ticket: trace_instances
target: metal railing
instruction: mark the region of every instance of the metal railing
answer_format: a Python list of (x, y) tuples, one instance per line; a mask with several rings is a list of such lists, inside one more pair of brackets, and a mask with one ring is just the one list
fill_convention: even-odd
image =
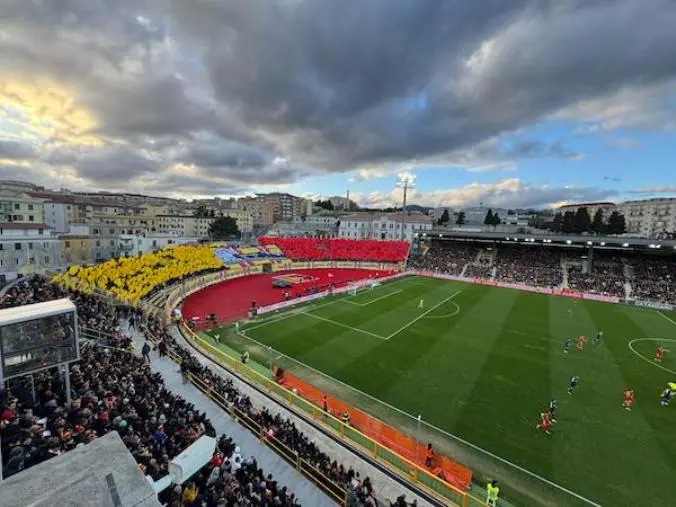
[[(297, 471), (307, 478), (339, 505), (348, 507), (348, 491), (343, 487), (324, 474), (321, 470), (299, 456), (285, 444), (273, 436), (268, 435), (263, 427), (233, 404), (228, 402), (207, 380), (191, 373), (187, 373), (187, 380), (191, 383), (223, 410), (256, 435), (261, 443), (267, 445), (281, 457), (294, 466)], [(167, 349), (167, 355), (171, 360), (180, 365), (182, 361), (181, 357), (172, 349)], [(153, 344), (158, 344), (159, 340), (144, 326), (144, 334)]]

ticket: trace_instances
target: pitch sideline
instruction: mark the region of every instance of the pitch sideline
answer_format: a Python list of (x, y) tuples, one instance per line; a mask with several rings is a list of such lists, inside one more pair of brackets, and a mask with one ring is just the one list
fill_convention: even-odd
[[(480, 447), (430, 423), (423, 421), (426, 426), (489, 457), (515, 469), (556, 489), (574, 497), (583, 502), (593, 507), (602, 507), (601, 505), (587, 498), (522, 467), (506, 459), (492, 453)], [(345, 383), (315, 368), (285, 354), (280, 351), (262, 343), (254, 338), (246, 335), (244, 331), (239, 331), (238, 334), (262, 347), (272, 351), (282, 357), (286, 358), (295, 363), (304, 367), (329, 380), (348, 389), (358, 393), (375, 402), (389, 408), (414, 421), (418, 421), (418, 418), (402, 410), (367, 393)]]

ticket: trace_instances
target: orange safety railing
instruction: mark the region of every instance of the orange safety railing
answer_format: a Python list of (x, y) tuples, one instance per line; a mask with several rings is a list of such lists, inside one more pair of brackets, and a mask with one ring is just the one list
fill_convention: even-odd
[(405, 458), (419, 465), (425, 467), (435, 475), (463, 490), (467, 490), (471, 487), (472, 475), (471, 470), (442, 455), (435, 455), (430, 467), (426, 462), (426, 445), (417, 441), (364, 412), (346, 403), (325, 393), (313, 386), (285, 372), (283, 382), (284, 386), (288, 389), (294, 389), (297, 394), (323, 408), (325, 396), (329, 412), (340, 419), (343, 413), (349, 414), (349, 424), (365, 435)]

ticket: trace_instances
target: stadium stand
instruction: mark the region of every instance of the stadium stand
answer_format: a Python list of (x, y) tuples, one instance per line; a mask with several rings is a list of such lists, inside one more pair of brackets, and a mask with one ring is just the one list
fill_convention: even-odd
[(519, 283), (540, 287), (557, 287), (563, 282), (563, 273), (561, 265), (561, 252), (552, 248), (517, 246), (519, 247), (504, 246), (497, 249), (496, 268), (496, 279), (504, 282)]
[(630, 263), (633, 269), (632, 286), (632, 295), (637, 298), (642, 299), (663, 301), (672, 304), (676, 304), (676, 262), (670, 259), (650, 260), (647, 259), (643, 260), (634, 260)]
[(277, 247), (290, 259), (296, 261), (329, 260), (339, 261), (343, 260), (389, 262), (403, 262), (408, 255), (409, 243), (404, 241), (355, 240), (335, 238), (322, 239), (318, 238), (276, 237), (261, 237), (258, 242), (267, 248), (273, 245)]
[(138, 257), (113, 259), (93, 266), (80, 267), (72, 266), (66, 272), (55, 277), (54, 282), (74, 291), (88, 293), (96, 291), (106, 291), (118, 300), (128, 303), (135, 303), (155, 290), (170, 284), (174, 281), (200, 273), (217, 271), (224, 268), (223, 262), (214, 256), (214, 248), (210, 246), (186, 246), (165, 249)]
[[(40, 277), (30, 277), (18, 284), (0, 300), (0, 309), (68, 297), (76, 304), (83, 321), (102, 332), (99, 343), (82, 343), (80, 362), (71, 366), (71, 386), (74, 397), (71, 407), (65, 407), (65, 386), (63, 377), (56, 369), (43, 371), (34, 376), (36, 399), (32, 398), (30, 380), (20, 379), (3, 392), (0, 433), (2, 441), (3, 470), (5, 478), (82, 446), (109, 432), (117, 432), (143, 472), (156, 480), (166, 474), (169, 461), (202, 435), (215, 436), (215, 431), (206, 415), (195, 410), (192, 404), (168, 391), (161, 376), (153, 373), (142, 358), (131, 353), (130, 338), (121, 331), (120, 322), (128, 321), (130, 329), (139, 328), (155, 344), (160, 355), (175, 354), (180, 358), (182, 375), (193, 375), (206, 380), (213, 390), (265, 429), (265, 438), (279, 440), (347, 491), (351, 505), (382, 505), (368, 477), (361, 479), (358, 472), (331, 459), (297, 428), (293, 421), (273, 415), (264, 408), (254, 406), (251, 399), (235, 388), (232, 381), (213, 373), (172, 337), (162, 321), (145, 317), (139, 309), (126, 306), (113, 308), (96, 295), (77, 293), (57, 286)], [(234, 442), (223, 434), (218, 441), (217, 454), (189, 483), (163, 491), (160, 498), (164, 505), (178, 506), (191, 505), (223, 506), (227, 505), (294, 506), (299, 505), (294, 495), (261, 470), (253, 458), (245, 460)], [(401, 496), (394, 505), (408, 506)]]
[[(1, 420), (3, 467), (6, 477), (83, 445), (108, 432), (117, 431), (141, 469), (155, 480), (167, 474), (170, 460), (184, 450), (202, 434), (216, 436), (213, 427), (205, 415), (197, 412), (192, 404), (166, 390), (162, 378), (152, 373), (144, 360), (123, 349), (82, 344), (81, 361), (71, 366), (71, 388), (76, 397), (69, 408), (65, 406), (64, 380), (57, 370), (49, 370), (34, 375), (36, 400), (32, 400), (31, 387), (26, 380), (15, 384), (4, 396)], [(219, 441), (219, 455), (198, 475), (212, 477), (218, 465), (218, 480), (199, 491), (188, 485), (180, 491), (182, 505), (194, 505), (197, 490), (208, 505), (220, 505), (221, 500), (247, 498), (257, 505), (297, 506), (296, 498), (257, 468), (255, 460), (243, 462), (236, 446), (224, 436)], [(0, 307), (15, 306), (20, 300), (25, 304), (43, 301), (63, 296), (64, 292), (39, 278), (32, 278), (16, 287), (14, 295), (0, 302)], [(138, 311), (127, 308), (109, 311), (101, 321), (115, 321), (127, 317), (134, 326), (142, 319)], [(69, 294), (73, 300), (79, 302), (78, 311), (86, 314), (92, 311), (85, 306), (92, 296), (83, 299), (75, 294)], [(180, 493), (172, 489), (168, 504), (177, 505), (172, 496)], [(114, 337), (119, 331), (116, 326), (106, 330)], [(17, 298), (16, 291), (31, 295)]]
[(593, 270), (589, 273), (583, 273), (580, 267), (573, 266), (569, 268), (568, 281), (569, 288), (577, 291), (602, 294), (621, 297), (625, 297), (625, 286), (626, 278), (624, 272), (624, 266), (621, 258), (617, 256), (611, 255), (610, 256), (602, 254), (598, 255), (593, 265)]
[(449, 274), (460, 275), (467, 264), (473, 262), (476, 258), (481, 248), (471, 244), (460, 243), (444, 241), (434, 241), (426, 252), (424, 257), (416, 259), (409, 263), (409, 267), (416, 269), (421, 269), (444, 272)]

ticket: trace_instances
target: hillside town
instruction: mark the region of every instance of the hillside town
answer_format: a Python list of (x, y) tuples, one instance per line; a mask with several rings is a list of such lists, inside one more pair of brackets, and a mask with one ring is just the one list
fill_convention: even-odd
[[(489, 230), (494, 232), (535, 234), (539, 231), (582, 233), (589, 232), (621, 233), (631, 237), (669, 239), (676, 233), (676, 199), (655, 199), (617, 203), (610, 202), (566, 205), (557, 210), (516, 210), (490, 207), (486, 205), (452, 208), (446, 207), (428, 208), (412, 205), (403, 210), (362, 210), (348, 197), (336, 196), (317, 201), (284, 193), (268, 193), (242, 197), (187, 200), (128, 193), (86, 192), (47, 189), (27, 182), (0, 180), (0, 280), (6, 281), (30, 273), (55, 271), (72, 264), (90, 264), (113, 258), (136, 256), (168, 246), (199, 242), (213, 238), (212, 226), (218, 218), (230, 217), (236, 228), (230, 240), (247, 241), (261, 235), (331, 237), (351, 239), (402, 240), (409, 241), (436, 230), (474, 232)], [(583, 224), (566, 229), (567, 217), (572, 220), (583, 209), (588, 228)], [(619, 230), (607, 230), (607, 224), (614, 216), (623, 216), (625, 225)]]

